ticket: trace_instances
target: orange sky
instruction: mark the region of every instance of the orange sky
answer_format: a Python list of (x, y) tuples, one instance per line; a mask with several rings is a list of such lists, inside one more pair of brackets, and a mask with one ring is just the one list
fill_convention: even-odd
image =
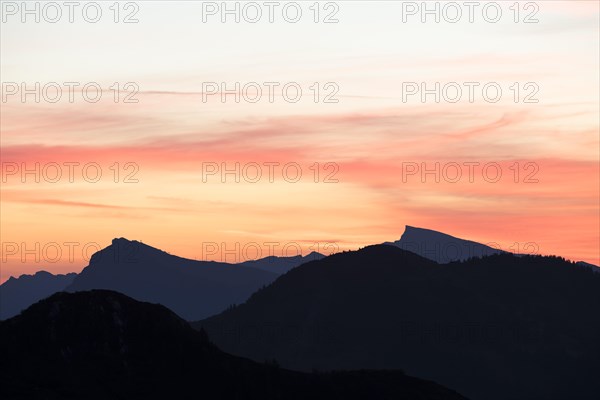
[[(264, 257), (272, 247), (279, 256), (283, 248), (327, 252), (398, 239), (407, 225), (425, 227), (485, 243), (494, 242), (508, 250), (552, 254), (599, 264), (600, 223), (599, 194), (598, 5), (588, 2), (541, 4), (539, 23), (531, 27), (504, 21), (501, 25), (397, 24), (394, 6), (382, 1), (371, 7), (357, 2), (341, 2), (338, 24), (197, 24), (184, 3), (169, 7), (161, 3), (140, 2), (140, 23), (133, 26), (4, 23), (2, 27), (2, 82), (98, 82), (105, 89), (99, 103), (84, 102), (76, 90), (73, 104), (63, 97), (58, 103), (24, 101), (13, 95), (1, 103), (2, 159), (1, 219), (2, 253), (0, 280), (43, 269), (53, 272), (81, 271), (94, 248), (108, 246), (113, 237), (136, 239), (184, 257), (236, 261), (255, 255), (252, 244), (258, 244)], [(492, 104), (479, 97), (473, 102), (402, 101), (402, 82), (496, 82), (505, 90), (501, 101)], [(272, 101), (222, 103), (218, 94), (203, 101), (202, 82), (298, 82), (305, 94), (298, 103), (287, 103), (279, 92)], [(114, 103), (109, 86), (116, 82), (137, 82), (137, 104)], [(339, 88), (337, 103), (314, 102), (309, 87), (314, 83), (334, 82)], [(538, 84), (537, 103), (515, 102), (509, 89), (513, 82)], [(233, 175), (205, 174), (224, 164), (231, 170), (240, 163), (239, 184)], [(214, 242), (227, 248), (206, 252)], [(256, 179), (257, 164), (263, 176)], [(303, 175), (294, 179), (298, 167)]]

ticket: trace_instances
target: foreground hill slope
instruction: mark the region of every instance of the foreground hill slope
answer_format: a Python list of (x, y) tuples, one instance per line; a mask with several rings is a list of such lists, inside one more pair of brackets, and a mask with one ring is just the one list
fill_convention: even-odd
[(59, 293), (35, 304), (18, 316), (0, 323), (0, 373), (4, 380), (0, 388), (0, 397), (7, 399), (199, 399), (329, 399), (354, 399), (459, 400), (463, 397), (434, 383), (406, 376), (400, 371), (367, 371), (308, 374), (284, 370), (273, 364), (260, 364), (223, 353), (209, 342), (205, 334), (194, 330), (183, 320), (163, 306), (138, 302), (117, 292), (97, 290), (77, 293)]
[(219, 347), (231, 353), (259, 360), (276, 358), (284, 367), (303, 369), (403, 368), (409, 374), (430, 379), (457, 390), (470, 398), (486, 400), (527, 399), (597, 399), (600, 392), (600, 294), (600, 277), (589, 269), (556, 257), (497, 255), (441, 265), (395, 246), (377, 244), (355, 252), (345, 252), (305, 264), (291, 271), (255, 294), (244, 304), (194, 325), (204, 328)]

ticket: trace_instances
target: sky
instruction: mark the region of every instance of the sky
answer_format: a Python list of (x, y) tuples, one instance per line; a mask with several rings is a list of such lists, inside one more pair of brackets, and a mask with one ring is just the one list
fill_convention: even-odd
[(269, 255), (293, 255), (317, 250), (324, 254), (399, 239), (406, 224), (432, 229), (521, 253), (552, 254), (600, 265), (599, 2), (589, 1), (481, 2), (472, 11), (462, 2), (428, 2), (428, 8), (440, 13), (425, 13), (420, 2), (361, 1), (315, 2), (276, 2), (271, 23), (266, 2), (227, 2), (228, 15), (220, 2), (162, 2), (158, 1), (78, 3), (70, 20), (67, 6), (28, 3), (31, 13), (25, 13), (20, 2), (3, 2), (0, 32), (1, 118), (1, 280), (41, 270), (59, 273), (82, 270), (92, 253), (110, 244), (115, 236), (138, 240), (182, 257), (237, 262)]

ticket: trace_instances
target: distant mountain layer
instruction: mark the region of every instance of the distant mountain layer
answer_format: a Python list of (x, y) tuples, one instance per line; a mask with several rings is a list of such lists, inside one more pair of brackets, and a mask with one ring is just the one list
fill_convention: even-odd
[(410, 374), (439, 382), (475, 400), (597, 399), (600, 386), (600, 276), (583, 267), (556, 257), (526, 256), (518, 257), (508, 253), (441, 265), (415, 254), (390, 245), (376, 245), (353, 252), (340, 253), (301, 265), (253, 295), (246, 303), (194, 325), (206, 329), (212, 341), (227, 352), (257, 360), (277, 359), (284, 367), (307, 370), (313, 369), (400, 368)]
[(77, 274), (71, 273), (64, 275), (54, 275), (45, 271), (40, 271), (33, 275), (22, 275), (18, 278), (10, 278), (0, 286), (0, 320), (12, 317), (31, 305), (32, 304), (58, 291), (62, 290), (73, 281)]
[(93, 255), (88, 265), (65, 290), (71, 292), (95, 289), (105, 289), (117, 291), (139, 300), (162, 304), (175, 312), (184, 319), (191, 320), (204, 318), (224, 310), (231, 305), (243, 302), (256, 290), (276, 279), (277, 274), (249, 267), (232, 264), (191, 260), (175, 256), (142, 243), (121, 238), (113, 240), (111, 245)]
[(388, 242), (385, 244), (392, 244), (403, 249), (420, 255), (441, 264), (456, 261), (463, 261), (473, 257), (481, 257), (496, 254), (503, 253), (503, 251), (483, 244), (468, 240), (458, 238), (437, 231), (409, 226), (407, 225), (403, 234), (400, 240), (393, 242)]
[(314, 252), (306, 256), (278, 257), (273, 256), (237, 264), (195, 261), (174, 256), (140, 242), (121, 238), (113, 240), (112, 245), (93, 255), (90, 264), (79, 277), (74, 272), (67, 275), (53, 275), (45, 271), (10, 279), (0, 286), (0, 320), (10, 318), (37, 301), (63, 290), (73, 291), (97, 289), (114, 289), (139, 299), (160, 303), (168, 306), (184, 318), (195, 320), (220, 312), (231, 305), (244, 301), (258, 288), (273, 281), (276, 277), (305, 262), (325, 257), (324, 255)]
[(205, 334), (195, 331), (184, 321), (163, 306), (138, 302), (119, 293), (108, 291), (92, 291), (72, 294), (60, 293), (34, 305), (20, 315), (0, 323), (0, 372), (3, 381), (0, 387), (0, 397), (4, 399), (96, 399), (100, 400), (125, 399), (161, 400), (172, 399), (273, 400), (277, 399), (354, 400), (362, 399), (379, 400), (413, 399), (432, 400), (459, 400), (465, 398), (435, 383), (406, 376), (400, 371), (366, 371), (306, 374), (282, 369), (274, 364), (260, 364), (223, 353), (208, 341)]
[(283, 274), (296, 267), (307, 262), (321, 259), (326, 256), (317, 252), (316, 252), (312, 252), (304, 257), (300, 255), (288, 257), (269, 256), (261, 259), (246, 261), (238, 265), (246, 266), (278, 274), (279, 275)]
[(600, 273), (600, 267), (596, 265), (589, 263), (581, 261), (579, 261), (575, 264), (588, 268), (589, 268), (594, 272), (596, 273)]

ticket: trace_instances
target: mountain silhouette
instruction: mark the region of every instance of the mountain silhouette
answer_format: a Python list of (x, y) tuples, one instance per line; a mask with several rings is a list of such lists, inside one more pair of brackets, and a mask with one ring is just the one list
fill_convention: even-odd
[(205, 333), (194, 330), (182, 319), (163, 306), (139, 302), (116, 292), (97, 290), (87, 292), (59, 293), (35, 304), (18, 316), (0, 323), (0, 373), (4, 381), (0, 387), (0, 396), (5, 399), (161, 399), (184, 399), (199, 398), (231, 400), (310, 399), (320, 400), (387, 399), (457, 400), (465, 398), (435, 383), (407, 376), (401, 371), (366, 371), (323, 373), (300, 373), (283, 369), (273, 363), (260, 364), (224, 353), (209, 342)]
[(45, 271), (40, 271), (32, 275), (22, 275), (17, 278), (10, 277), (7, 281), (0, 285), (0, 320), (9, 318), (17, 314), (34, 303), (58, 291), (62, 290), (71, 283), (77, 274), (74, 273), (54, 275)]
[(275, 359), (287, 368), (306, 370), (312, 369), (401, 368), (409, 374), (438, 382), (476, 400), (597, 399), (600, 392), (600, 295), (600, 277), (589, 269), (558, 257), (520, 256), (505, 253), (441, 265), (418, 255), (390, 245), (375, 245), (356, 251), (339, 253), (295, 268), (252, 296), (247, 302), (194, 325), (205, 329), (216, 345), (230, 353), (258, 360)]
[(243, 302), (255, 291), (276, 278), (276, 274), (245, 266), (224, 263), (192, 260), (175, 256), (137, 241), (121, 238), (113, 240), (111, 245), (97, 252), (92, 256), (89, 264), (65, 290), (70, 292), (97, 289), (105, 289), (117, 291), (139, 300), (162, 304), (175, 312), (184, 319), (191, 320), (204, 318), (224, 310), (231, 305)]
[[(114, 289), (143, 300), (164, 302), (189, 320), (196, 320), (223, 311), (226, 307), (244, 300), (258, 288), (272, 281), (278, 276), (308, 261), (326, 257), (319, 253), (313, 252), (304, 257), (300, 255), (287, 257), (272, 256), (236, 264), (196, 261), (174, 256), (140, 242), (122, 238), (114, 239), (111, 245), (92, 257), (90, 264), (81, 278), (71, 286), (78, 274), (54, 275), (42, 270), (33, 275), (23, 275), (18, 278), (10, 278), (0, 286), (0, 320), (10, 318), (37, 301), (63, 290), (71, 291), (97, 289)], [(178, 301), (178, 295), (173, 295), (183, 286), (178, 286), (177, 281), (186, 280), (190, 274), (194, 277), (185, 285), (189, 291), (203, 290), (205, 295), (196, 294), (193, 300), (202, 300), (204, 305), (190, 304), (185, 301)], [(248, 267), (243, 271), (230, 267)], [(222, 285), (232, 286), (222, 292)], [(216, 280), (219, 283), (212, 287), (212, 280)], [(267, 271), (267, 274), (254, 271), (256, 270)], [(196, 268), (205, 268), (201, 272)], [(216, 266), (222, 269), (216, 271)], [(220, 292), (214, 295), (215, 290)]]
[(325, 257), (325, 255), (314, 251), (305, 256), (300, 255), (287, 257), (270, 256), (256, 260), (251, 260), (240, 263), (239, 265), (246, 266), (270, 272), (280, 275), (287, 273), (290, 270), (306, 262), (321, 259)]
[(405, 250), (413, 252), (438, 263), (448, 263), (454, 261), (463, 261), (473, 257), (481, 257), (501, 253), (504, 251), (483, 244), (468, 240), (457, 238), (447, 234), (432, 230), (409, 226), (407, 225), (403, 234), (398, 241), (384, 243), (395, 245)]
[(590, 269), (591, 270), (595, 273), (600, 273), (600, 267), (596, 265), (589, 263), (581, 261), (577, 261), (576, 264)]

